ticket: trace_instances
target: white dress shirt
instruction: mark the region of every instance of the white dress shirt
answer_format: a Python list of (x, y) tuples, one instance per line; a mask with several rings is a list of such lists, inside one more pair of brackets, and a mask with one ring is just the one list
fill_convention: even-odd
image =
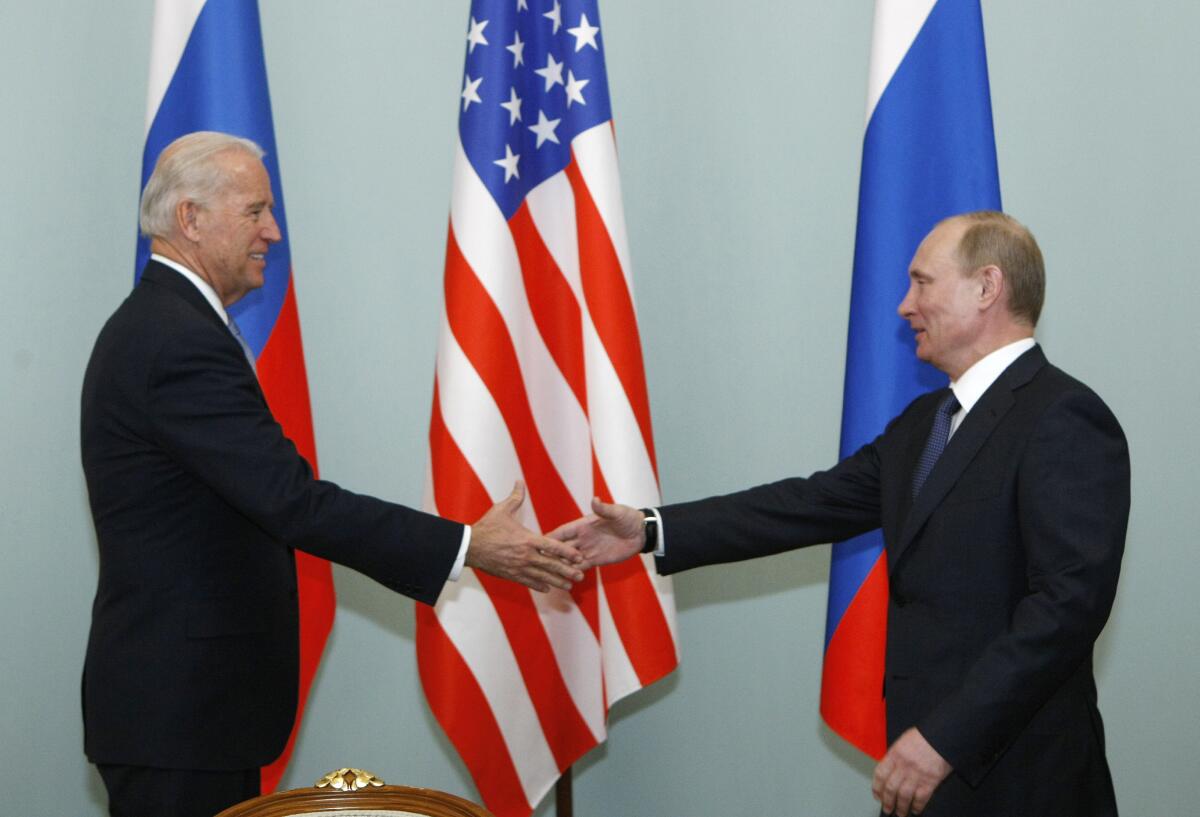
[(1028, 337), (1014, 342), (995, 350), (982, 358), (974, 364), (956, 381), (950, 382), (950, 387), (961, 407), (951, 418), (950, 437), (954, 434), (968, 413), (983, 395), (999, 377), (1017, 358), (1036, 345), (1034, 338)]

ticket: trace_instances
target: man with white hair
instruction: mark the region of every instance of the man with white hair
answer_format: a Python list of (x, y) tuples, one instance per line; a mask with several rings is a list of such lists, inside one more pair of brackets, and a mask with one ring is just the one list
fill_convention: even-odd
[(210, 131), (182, 136), (163, 151), (142, 196), (141, 228), (152, 239), (151, 256), (138, 285), (105, 325), (96, 342), (83, 383), (81, 430), (82, 458), (100, 553), (100, 569), (82, 685), (86, 751), (106, 782), (112, 817), (205, 817), (259, 793), (259, 769), (279, 756), (291, 731), (298, 694), (298, 613), (293, 548), (339, 562), (423, 603), (434, 604), (445, 581), (456, 579), (464, 564), (542, 591), (582, 580), (575, 549), (524, 530), (513, 517), (524, 492), (521, 485), (470, 527), (318, 481), (271, 414), (257, 383), (250, 354), (225, 309), (262, 284), (269, 246), (281, 239), (262, 150), (251, 141)]

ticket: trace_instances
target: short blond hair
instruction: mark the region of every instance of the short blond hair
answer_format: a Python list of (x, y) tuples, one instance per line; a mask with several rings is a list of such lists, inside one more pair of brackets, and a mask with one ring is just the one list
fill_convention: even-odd
[(994, 265), (1002, 269), (1008, 290), (1008, 308), (1014, 318), (1032, 327), (1036, 326), (1043, 306), (1045, 293), (1045, 274), (1043, 256), (1033, 235), (1023, 224), (1005, 213), (985, 210), (961, 214), (946, 220), (965, 222), (966, 228), (955, 251), (964, 273), (969, 274), (985, 266)]

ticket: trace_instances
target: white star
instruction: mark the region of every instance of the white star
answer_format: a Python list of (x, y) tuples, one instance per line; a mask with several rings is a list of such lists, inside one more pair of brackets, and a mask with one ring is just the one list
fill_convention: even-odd
[(517, 0), (517, 11), (519, 12), (523, 10), (528, 10), (527, 0)]
[(500, 103), (501, 107), (504, 108), (510, 112), (510, 126), (522, 120), (521, 113), (522, 98), (518, 97), (514, 86), (510, 91), (510, 101)]
[(554, 24), (552, 33), (557, 34), (562, 25), (561, 16), (561, 7), (558, 0), (554, 0), (554, 5), (551, 11), (543, 14), (544, 17), (550, 19)]
[(519, 31), (514, 31), (514, 42), (505, 48), (514, 55), (514, 62), (513, 67), (515, 68), (523, 64), (523, 49), (526, 44), (520, 40)]
[(505, 172), (505, 183), (507, 183), (514, 177), (519, 178), (519, 174), (517, 166), (520, 156), (519, 154), (513, 154), (510, 146), (506, 144), (506, 155), (503, 159), (494, 160), (494, 164), (504, 168)]
[(568, 79), (565, 85), (565, 91), (567, 99), (567, 105), (569, 109), (573, 101), (585, 106), (586, 104), (582, 94), (582, 89), (589, 84), (590, 80), (584, 79), (576, 79), (572, 71), (568, 71)]
[(596, 35), (600, 29), (589, 24), (586, 14), (581, 14), (581, 20), (579, 26), (574, 28), (569, 28), (568, 32), (576, 38), (575, 51), (579, 52), (585, 45), (589, 45), (599, 51), (596, 39)]
[(463, 101), (463, 111), (465, 112), (472, 102), (481, 103), (482, 101), (478, 93), (478, 89), (484, 78), (482, 77), (472, 80), (467, 73), (464, 80), (464, 88), (461, 94)]
[(554, 132), (561, 121), (561, 119), (548, 120), (543, 111), (539, 110), (538, 123), (528, 128), (537, 135), (537, 142), (536, 147), (540, 148), (544, 142), (548, 140), (559, 145), (559, 140)]
[(472, 15), (470, 22), (470, 30), (467, 36), (467, 40), (469, 44), (468, 52), (473, 53), (475, 45), (486, 45), (489, 44), (483, 34), (483, 30), (487, 26), (489, 21), (485, 20), (478, 23)]
[(563, 67), (563, 63), (556, 62), (552, 55), (547, 53), (547, 66), (542, 69), (535, 69), (535, 73), (545, 78), (545, 92), (549, 92), (555, 84), (563, 84), (562, 73)]

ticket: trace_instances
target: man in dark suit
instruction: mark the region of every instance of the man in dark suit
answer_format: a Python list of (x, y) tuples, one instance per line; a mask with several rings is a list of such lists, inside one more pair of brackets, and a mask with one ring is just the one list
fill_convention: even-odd
[(281, 236), (272, 214), (273, 197), (258, 145), (223, 134), (201, 132), (183, 137), (164, 150), (142, 196), (141, 227), (152, 239), (152, 255), (139, 284), (103, 327), (88, 365), (82, 391), (82, 458), (100, 551), (100, 571), (84, 673), (85, 750), (106, 783), (113, 817), (206, 817), (258, 792), (258, 769), (278, 757), (293, 726), (298, 684), (298, 614), (293, 548), (360, 570), (396, 591), (430, 605), (465, 564), (539, 589), (568, 588), (582, 577), (574, 548), (527, 532), (514, 520), (522, 486), (470, 527), (342, 489), (317, 478), (273, 419), (226, 308), (263, 283), (266, 253)]
[(883, 528), (890, 582), (884, 689), (890, 747), (875, 772), (872, 788), (885, 813), (984, 817), (991, 815), (1094, 817), (1117, 814), (1092, 669), (1092, 647), (1108, 617), (1116, 589), (1129, 512), (1130, 470), (1126, 440), (1116, 419), (1095, 392), (1050, 364), (1032, 338), (1045, 291), (1042, 256), (1030, 232), (1006, 215), (986, 211), (947, 219), (926, 236), (910, 266), (910, 290), (897, 310), (915, 332), (916, 354), (950, 376), (951, 386), (916, 398), (875, 440), (829, 470), (720, 497), (643, 511), (595, 502), (594, 514), (550, 534), (576, 543), (591, 565), (615, 561), (642, 550), (655, 552), (660, 573), (767, 555)]

